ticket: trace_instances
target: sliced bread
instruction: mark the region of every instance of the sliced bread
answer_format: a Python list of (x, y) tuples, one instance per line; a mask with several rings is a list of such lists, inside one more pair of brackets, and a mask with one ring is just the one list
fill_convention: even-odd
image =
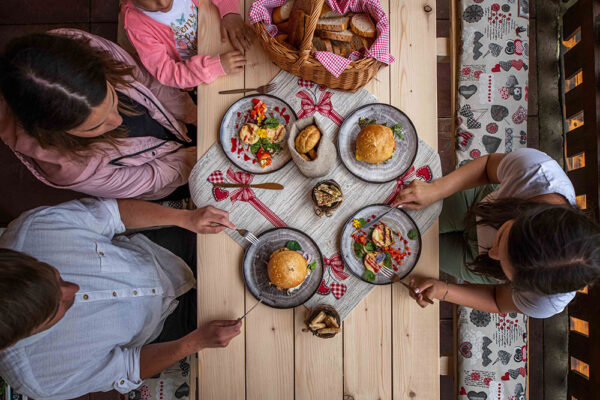
[(322, 18), (318, 20), (316, 29), (320, 30), (337, 31), (339, 32), (347, 30), (350, 19), (349, 17), (339, 17), (335, 18)]
[(352, 52), (353, 51), (350, 43), (346, 42), (332, 41), (334, 49), (337, 48), (339, 49), (338, 52), (333, 52), (344, 57), (348, 57)]
[(368, 49), (368, 43), (366, 39), (360, 36), (354, 34), (351, 44), (353, 48), (353, 51), (357, 51), (363, 48), (363, 47), (367, 47)]
[(376, 30), (375, 26), (368, 14), (357, 14), (352, 17), (350, 24), (352, 31), (358, 35), (368, 38), (372, 38), (376, 36)]
[(320, 17), (323, 18), (335, 18), (348, 15), (348, 13), (341, 15), (334, 12), (330, 10), (325, 11), (327, 12), (322, 13)]
[(314, 50), (319, 51), (328, 51), (323, 40), (318, 37), (314, 36), (312, 42)]
[(319, 37), (327, 39), (340, 41), (345, 42), (351, 42), (353, 37), (353, 33), (348, 30), (347, 30), (340, 32), (331, 31), (323, 30), (317, 30), (316, 33)]
[(274, 24), (278, 24), (289, 19), (293, 7), (294, 1), (295, 0), (288, 0), (286, 3), (281, 6), (274, 9), (272, 17)]

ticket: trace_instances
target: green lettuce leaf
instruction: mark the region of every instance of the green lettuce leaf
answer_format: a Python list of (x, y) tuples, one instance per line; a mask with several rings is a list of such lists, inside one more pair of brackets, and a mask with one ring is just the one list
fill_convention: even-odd
[(286, 243), (286, 248), (293, 251), (301, 251), (302, 249), (300, 245), (297, 241), (293, 240), (291, 240)]

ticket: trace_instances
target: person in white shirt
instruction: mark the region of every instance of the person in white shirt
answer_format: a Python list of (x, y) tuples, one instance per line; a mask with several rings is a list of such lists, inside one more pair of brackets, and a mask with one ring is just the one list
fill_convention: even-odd
[[(24, 213), (10, 224), (0, 239), (0, 375), (19, 393), (38, 399), (56, 399), (75, 398), (90, 392), (116, 390), (124, 394), (141, 385), (142, 381), (157, 374), (186, 356), (209, 347), (224, 347), (240, 333), (241, 322), (234, 320), (212, 321), (175, 340), (158, 343), (167, 319), (178, 306), (178, 299), (195, 286), (194, 274), (181, 258), (150, 240), (143, 234), (123, 235), (126, 229), (163, 226), (177, 226), (198, 233), (216, 233), (235, 226), (229, 221), (227, 212), (210, 207), (190, 211), (166, 208), (153, 203), (136, 200), (114, 200), (90, 198), (65, 203), (54, 207), (41, 207)], [(217, 262), (201, 268), (219, 268)]]
[(547, 318), (562, 311), (574, 297), (577, 290), (594, 283), (600, 276), (600, 226), (576, 208), (575, 192), (572, 184), (560, 166), (546, 154), (534, 149), (519, 149), (507, 154), (491, 154), (472, 161), (445, 176), (430, 183), (415, 181), (399, 194), (392, 205), (410, 209), (420, 209), (444, 198), (444, 203), (440, 221), (440, 270), (471, 284), (451, 284), (434, 279), (417, 277), (411, 283), (415, 289), (413, 296), (421, 306), (426, 306), (423, 296), (447, 301), (492, 313), (520, 312), (534, 318)]

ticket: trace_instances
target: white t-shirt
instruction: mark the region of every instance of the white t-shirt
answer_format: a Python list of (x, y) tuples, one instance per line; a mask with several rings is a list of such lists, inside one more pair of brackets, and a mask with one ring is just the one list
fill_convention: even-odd
[(197, 27), (198, 11), (196, 5), (190, 0), (174, 0), (171, 10), (167, 12), (162, 12), (158, 11), (154, 12), (143, 11), (145, 14), (158, 22), (168, 26), (173, 30), (175, 45), (182, 59), (186, 60), (197, 54)]
[[(506, 154), (498, 166), (497, 174), (500, 182), (500, 188), (486, 196), (483, 201), (493, 201), (497, 199), (510, 197), (528, 199), (541, 195), (555, 193), (562, 195), (572, 205), (576, 205), (575, 192), (571, 182), (559, 164), (546, 154), (538, 150), (527, 148), (522, 148)], [(513, 290), (512, 295), (513, 301), (520, 311), (529, 316), (536, 318), (546, 318), (561, 312), (573, 298), (577, 292), (573, 292), (551, 295), (543, 295), (536, 293)], [(477, 234), (480, 253), (487, 252), (493, 245), (497, 232), (493, 227), (477, 225)]]

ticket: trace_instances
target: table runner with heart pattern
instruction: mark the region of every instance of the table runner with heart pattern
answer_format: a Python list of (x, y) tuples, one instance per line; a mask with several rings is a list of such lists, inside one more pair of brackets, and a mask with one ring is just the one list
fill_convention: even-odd
[[(529, 67), (529, 9), (528, 0), (461, 0), (462, 42), (461, 67), (458, 72), (457, 117), (456, 143), (457, 167), (472, 160), (490, 153), (506, 153), (527, 145), (528, 73)], [(472, 400), (524, 400), (527, 381), (527, 317), (521, 314), (495, 314), (485, 313), (463, 306), (458, 306), (458, 341), (459, 351), (457, 376), (459, 399)]]
[[(270, 174), (256, 176), (239, 170), (228, 160), (219, 143), (214, 144), (197, 163), (190, 176), (190, 190), (195, 204), (199, 207), (210, 205), (229, 211), (231, 219), (237, 226), (258, 234), (275, 226), (288, 226), (296, 228), (311, 236), (318, 244), (324, 257), (324, 278), (318, 291), (305, 305), (310, 308), (320, 304), (328, 304), (335, 307), (343, 320), (351, 311), (374, 287), (351, 274), (343, 265), (338, 246), (338, 236), (346, 220), (359, 209), (370, 204), (388, 202), (407, 184), (414, 179), (429, 181), (442, 176), (439, 155), (423, 141), (419, 141), (419, 148), (414, 164), (404, 176), (393, 182), (382, 184), (372, 184), (364, 182), (353, 176), (338, 159), (335, 167), (326, 177), (313, 179), (304, 177), (293, 162)], [(320, 118), (326, 135), (335, 142), (335, 135), (344, 117), (362, 105), (377, 102), (376, 98), (364, 89), (354, 94), (334, 91), (301, 79), (282, 71), (273, 80), (277, 89), (269, 94), (282, 98), (299, 114), (310, 115)], [(320, 179), (333, 179), (341, 185), (345, 200), (331, 217), (319, 217), (314, 213), (311, 197), (311, 189)], [(438, 202), (424, 210), (408, 212), (418, 225), (423, 234), (439, 216), (442, 204)], [(222, 189), (212, 186), (217, 182), (247, 183), (276, 182), (286, 186), (283, 190)], [(228, 232), (235, 241), (245, 248), (249, 244), (236, 232)], [(421, 252), (429, 251), (425, 246)]]
[(462, 165), (467, 162), (487, 154), (498, 152), (502, 153), (526, 146), (528, 97), (529, 41), (529, 15), (528, 0), (462, 0), (462, 49), (458, 74), (457, 113), (456, 139), (457, 143), (457, 165)]

